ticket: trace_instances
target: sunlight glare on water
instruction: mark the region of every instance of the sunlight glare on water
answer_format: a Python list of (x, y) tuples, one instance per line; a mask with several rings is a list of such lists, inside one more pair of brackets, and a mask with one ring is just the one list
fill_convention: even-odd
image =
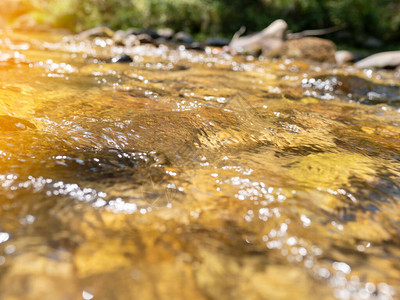
[[(101, 38), (84, 41), (74, 41), (55, 34), (23, 34), (3, 31), (0, 43), (0, 299), (275, 299), (357, 299), (390, 300), (400, 296), (400, 155), (399, 89), (392, 71), (358, 71), (354, 69), (335, 69), (306, 62), (257, 60), (251, 57), (236, 57), (209, 49), (199, 52), (163, 46), (142, 45), (126, 49)], [(108, 59), (122, 53), (132, 55), (133, 63), (111, 64)]]

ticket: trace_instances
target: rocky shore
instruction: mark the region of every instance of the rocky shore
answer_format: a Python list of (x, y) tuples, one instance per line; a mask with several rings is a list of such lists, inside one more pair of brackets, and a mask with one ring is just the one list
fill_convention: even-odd
[[(335, 43), (327, 39), (314, 36), (329, 33), (330, 29), (324, 30), (311, 30), (293, 34), (288, 31), (288, 24), (283, 20), (276, 20), (262, 31), (251, 35), (241, 36), (245, 30), (244, 27), (235, 34), (231, 41), (221, 37), (210, 38), (202, 42), (197, 41), (188, 33), (182, 31), (176, 32), (169, 28), (164, 28), (155, 30), (146, 28), (142, 29), (134, 28), (116, 31), (104, 26), (90, 29), (74, 35), (68, 36), (63, 40), (68, 43), (97, 39), (102, 39), (108, 46), (117, 46), (129, 48), (145, 44), (151, 44), (157, 47), (163, 45), (173, 48), (183, 47), (188, 50), (205, 51), (212, 48), (214, 52), (220, 52), (235, 55), (245, 55), (260, 56), (266, 58), (273, 58), (303, 60), (315, 62), (342, 65), (348, 64), (360, 68), (381, 68), (394, 69), (400, 73), (400, 51), (393, 51), (377, 53), (368, 57), (363, 57), (346, 50), (337, 50)], [(123, 53), (117, 56), (109, 58), (108, 62), (117, 63), (129, 63), (134, 60), (128, 55)]]

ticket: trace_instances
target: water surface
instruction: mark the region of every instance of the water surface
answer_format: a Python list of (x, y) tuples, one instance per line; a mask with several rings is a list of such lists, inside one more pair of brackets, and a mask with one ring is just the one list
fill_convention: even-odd
[[(127, 49), (112, 45), (110, 40), (98, 38), (90, 41), (67, 41), (57, 34), (25, 34), (1, 31), (0, 47), (0, 299), (96, 299), (341, 299), (396, 299), (400, 294), (400, 105), (399, 74), (392, 71), (361, 70), (287, 60), (261, 60), (251, 57), (234, 57), (211, 48), (202, 53), (163, 46), (142, 45)], [(131, 54), (135, 62), (128, 64), (113, 64), (106, 61), (121, 53)]]

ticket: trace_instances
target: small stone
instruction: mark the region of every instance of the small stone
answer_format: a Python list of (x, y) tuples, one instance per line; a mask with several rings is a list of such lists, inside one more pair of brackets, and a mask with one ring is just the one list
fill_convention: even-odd
[(84, 40), (90, 38), (100, 37), (111, 38), (114, 36), (114, 31), (107, 27), (102, 26), (100, 27), (96, 27), (82, 32), (77, 35), (76, 38), (80, 40)]
[(160, 36), (157, 32), (157, 31), (147, 28), (146, 29), (142, 29), (142, 33), (141, 31), (142, 35), (144, 33), (150, 36), (152, 40), (159, 38)]
[(157, 38), (154, 42), (156, 45), (165, 44), (170, 44), (172, 41), (169, 39), (163, 38), (165, 37), (159, 37), (161, 38)]
[(122, 41), (125, 46), (128, 47), (132, 47), (140, 45), (140, 42), (138, 38), (136, 38), (138, 37), (134, 35), (130, 35), (127, 37)]
[(172, 39), (173, 36), (175, 32), (170, 28), (161, 28), (163, 29), (158, 29), (156, 33), (158, 34), (160, 38), (163, 38), (167, 40)]
[(113, 63), (129, 63), (133, 62), (133, 60), (130, 56), (125, 54), (122, 54), (112, 58), (111, 61)]
[(355, 60), (355, 56), (352, 52), (345, 50), (339, 50), (341, 51), (336, 51), (335, 56), (336, 62), (340, 65), (346, 63), (352, 62)]
[(193, 50), (204, 51), (205, 48), (204, 47), (201, 43), (197, 42), (194, 42), (186, 46), (187, 49)]
[(186, 44), (192, 44), (194, 41), (190, 34), (183, 32), (179, 32), (175, 34), (174, 39), (176, 42)]
[(130, 28), (125, 31), (126, 36), (133, 35), (138, 35), (142, 33), (143, 33), (141, 29), (135, 28)]
[(219, 47), (223, 47), (229, 45), (229, 40), (224, 38), (217, 37), (215, 38), (211, 38), (206, 40), (205, 44), (207, 45), (205, 46)]
[(270, 25), (260, 32), (253, 35), (243, 36), (239, 36), (243, 32), (242, 28), (235, 34), (231, 41), (229, 45), (234, 51), (241, 53), (254, 54), (258, 53), (262, 51), (264, 56), (275, 56), (275, 52), (279, 51), (282, 45), (285, 31), (287, 30), (288, 25), (284, 20), (278, 19), (270, 24)]
[(148, 34), (146, 33), (142, 33), (138, 35), (137, 34), (137, 39), (142, 43), (152, 43), (154, 41), (152, 37)]
[(123, 45), (123, 41), (124, 41), (126, 35), (125, 31), (121, 30), (117, 30), (119, 31), (116, 31), (113, 37), (113, 41), (118, 45)]

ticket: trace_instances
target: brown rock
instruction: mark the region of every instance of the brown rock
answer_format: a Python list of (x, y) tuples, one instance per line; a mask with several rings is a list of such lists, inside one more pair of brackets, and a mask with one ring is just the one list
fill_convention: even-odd
[(324, 39), (313, 37), (300, 38), (302, 39), (289, 40), (284, 43), (282, 47), (281, 56), (287, 58), (300, 59), (311, 60), (319, 62), (326, 62), (335, 63), (335, 45), (332, 41)]

